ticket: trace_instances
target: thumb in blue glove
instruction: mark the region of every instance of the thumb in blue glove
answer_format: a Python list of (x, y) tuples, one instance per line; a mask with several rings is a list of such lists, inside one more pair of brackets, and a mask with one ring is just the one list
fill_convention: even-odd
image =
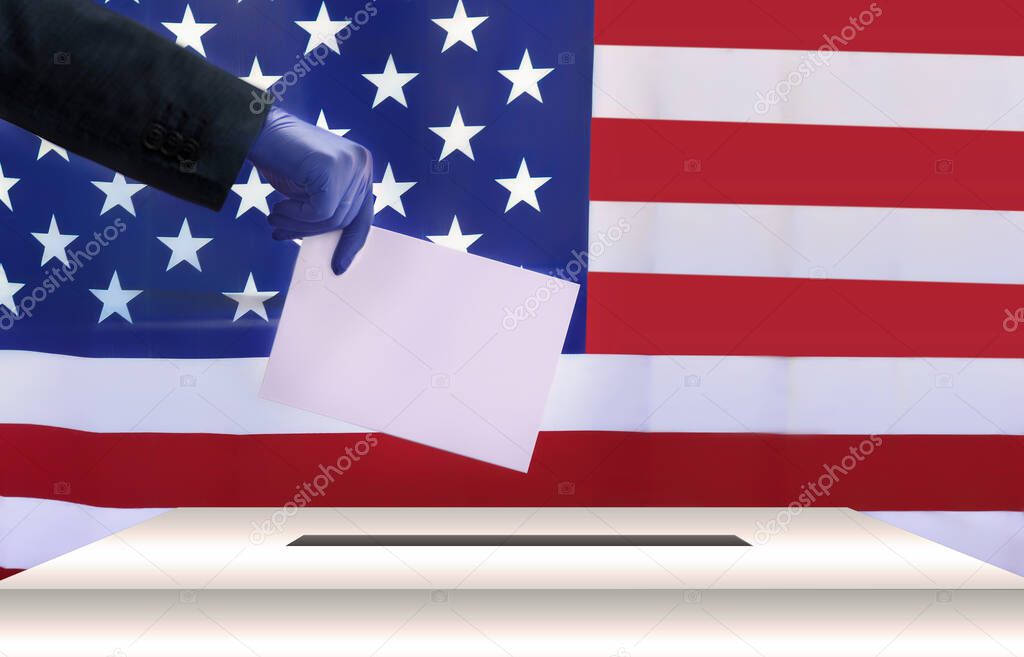
[(305, 122), (278, 108), (270, 107), (264, 127), (251, 148), (248, 158), (275, 189), (288, 197), (274, 206), (268, 220), (274, 228), (273, 237), (280, 240), (300, 238), (341, 230), (341, 236), (332, 258), (332, 268), (335, 274), (343, 274), (365, 243), (373, 220), (372, 155), (363, 146)]

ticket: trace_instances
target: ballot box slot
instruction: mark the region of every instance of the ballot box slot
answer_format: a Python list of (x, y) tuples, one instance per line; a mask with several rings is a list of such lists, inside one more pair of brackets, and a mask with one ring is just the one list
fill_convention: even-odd
[(525, 535), (346, 535), (309, 534), (301, 536), (287, 545), (291, 547), (364, 547), (380, 546), (390, 547), (638, 547), (750, 547), (749, 543), (735, 535), (675, 534), (643, 535), (555, 535), (551, 534)]

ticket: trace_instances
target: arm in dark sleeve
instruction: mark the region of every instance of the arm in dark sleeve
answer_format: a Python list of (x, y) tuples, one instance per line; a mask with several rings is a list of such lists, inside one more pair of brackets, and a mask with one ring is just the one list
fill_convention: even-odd
[(267, 107), (260, 91), (140, 25), (87, 0), (0, 0), (0, 116), (50, 141), (140, 181), (197, 204), (219, 209), (264, 121)]

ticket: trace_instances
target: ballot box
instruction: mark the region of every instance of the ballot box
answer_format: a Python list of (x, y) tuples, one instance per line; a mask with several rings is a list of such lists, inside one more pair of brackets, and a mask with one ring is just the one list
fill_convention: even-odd
[(319, 508), (177, 509), (0, 582), (0, 653), (9, 657), (72, 655), (137, 657), (163, 655), (317, 656), (321, 655), (486, 657), (626, 657), (700, 655), (929, 655), (1024, 655), (1024, 579), (848, 509), (630, 508)]

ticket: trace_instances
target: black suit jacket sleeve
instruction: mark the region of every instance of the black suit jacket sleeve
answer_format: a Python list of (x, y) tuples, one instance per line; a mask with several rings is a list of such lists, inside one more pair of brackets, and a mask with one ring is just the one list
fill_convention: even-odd
[(198, 55), (89, 0), (0, 0), (0, 116), (46, 139), (140, 181), (190, 201), (215, 209), (220, 209), (250, 147), (263, 124), (267, 107), (262, 92), (207, 62)]

